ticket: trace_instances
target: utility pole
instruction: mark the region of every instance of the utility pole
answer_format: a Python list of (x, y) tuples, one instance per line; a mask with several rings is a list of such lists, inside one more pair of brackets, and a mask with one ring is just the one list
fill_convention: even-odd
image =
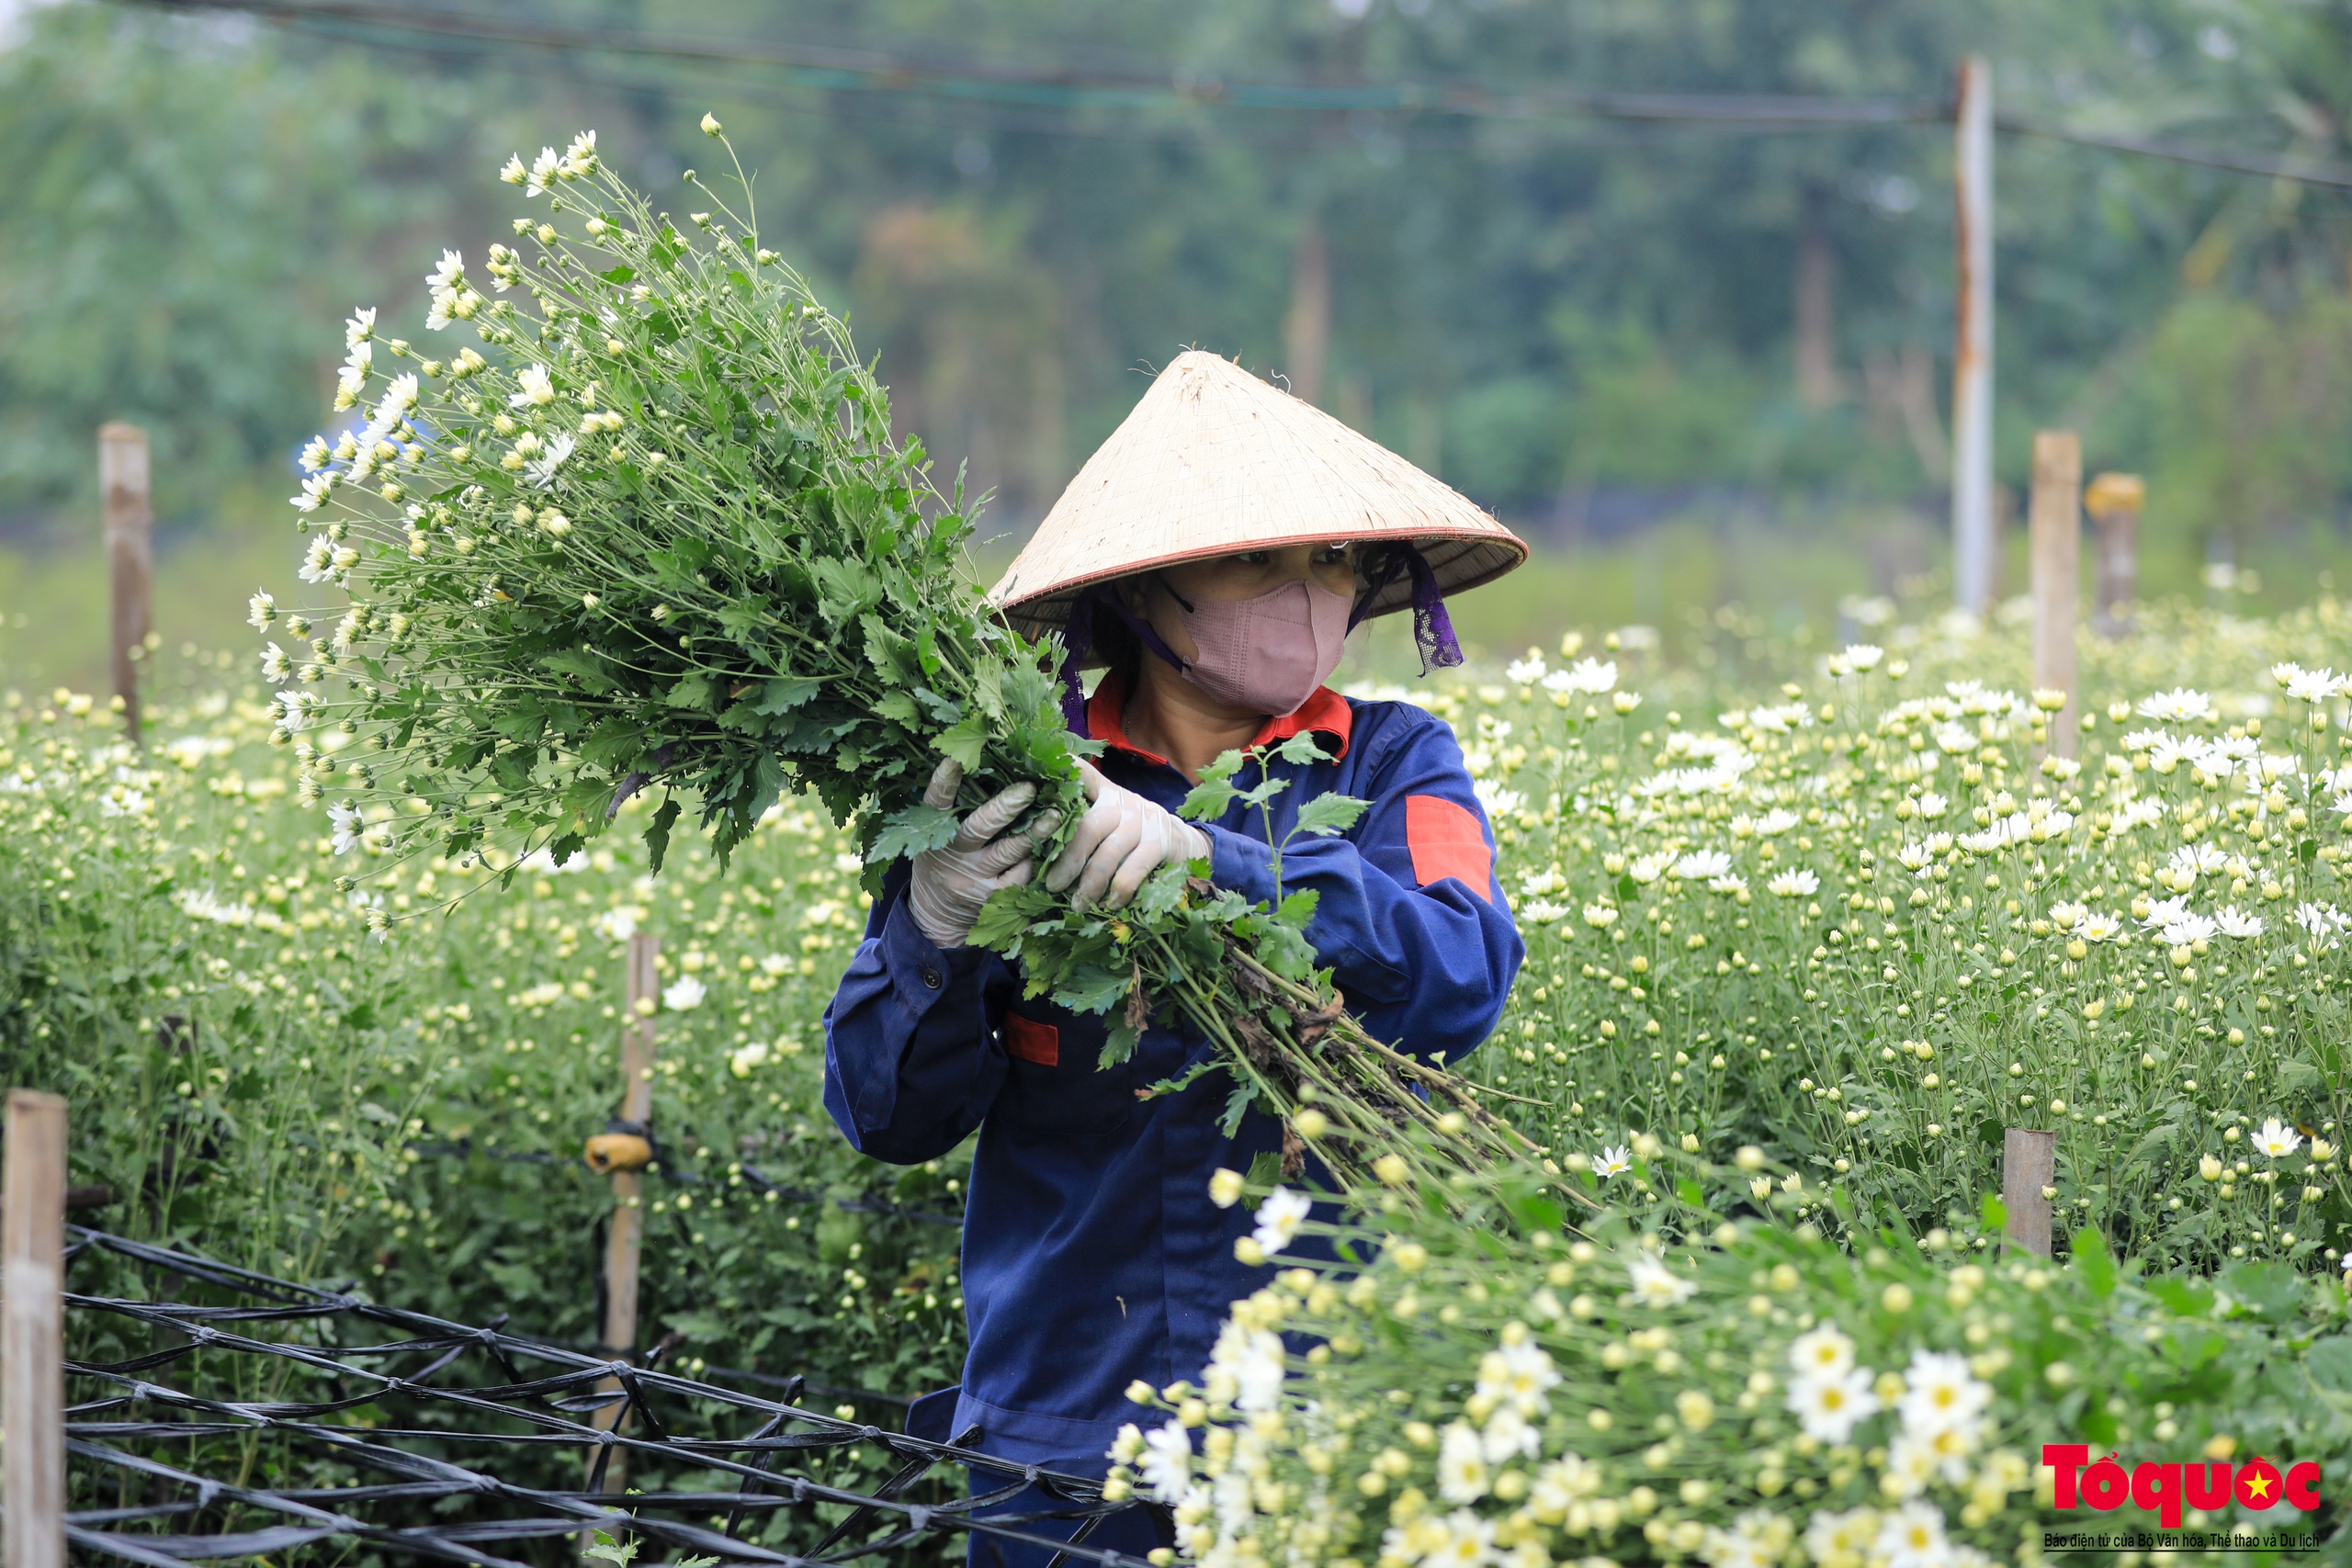
[(1970, 55), (1961, 65), (1955, 130), (1956, 265), (1956, 338), (1954, 353), (1952, 516), (1955, 605), (1981, 616), (1991, 610), (1996, 543), (1992, 478), (1993, 364), (1993, 73), (1987, 59)]

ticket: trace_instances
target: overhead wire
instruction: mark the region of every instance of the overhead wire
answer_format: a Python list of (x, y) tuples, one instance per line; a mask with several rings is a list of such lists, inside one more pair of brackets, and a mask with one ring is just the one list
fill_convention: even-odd
[[(1015, 133), (1129, 140), (1198, 135), (1202, 118), (1293, 114), (1379, 116), (1407, 127), (1413, 145), (1464, 145), (1431, 135), (1419, 121), (1562, 123), (1596, 121), (1755, 131), (1817, 130), (1946, 123), (1954, 112), (1949, 97), (1532, 90), (1462, 78), (1353, 81), (1230, 77), (1220, 73), (1098, 65), (1033, 64), (908, 50), (893, 51), (737, 37), (665, 34), (522, 18), (510, 14), (402, 7), (372, 0), (137, 0), (168, 13), (239, 13), (368, 45), (407, 48), (448, 58), (473, 58), (465, 46), (729, 68), (763, 67), (780, 79), (769, 83), (726, 76), (725, 90), (773, 97), (777, 88), (849, 96), (920, 96), (994, 109), (984, 129)], [(1995, 119), (1998, 131), (2226, 173), (2352, 191), (2352, 171), (2302, 157), (2195, 146), (2165, 137), (2083, 129), (2030, 116), (2004, 114)], [(607, 81), (617, 87), (669, 87), (669, 83)], [(1170, 118), (1137, 120), (1138, 111), (1176, 111)], [(441, 50), (402, 39), (449, 39)], [(1005, 110), (1034, 111), (1008, 123)], [(1084, 111), (1122, 111), (1109, 119)]]

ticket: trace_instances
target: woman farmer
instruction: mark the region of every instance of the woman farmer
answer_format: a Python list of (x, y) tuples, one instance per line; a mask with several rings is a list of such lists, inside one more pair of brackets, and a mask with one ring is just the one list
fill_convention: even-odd
[[(1116, 908), (1169, 861), (1203, 863), (1212, 882), (1255, 901), (1277, 897), (1272, 852), (1308, 799), (1335, 790), (1371, 805), (1343, 837), (1302, 837), (1281, 852), (1281, 891), (1318, 895), (1307, 939), (1367, 1030), (1418, 1055), (1456, 1060), (1491, 1032), (1524, 952), (1492, 869), (1493, 840), (1451, 729), (1408, 704), (1347, 700), (1326, 687), (1350, 629), (1369, 616), (1410, 607), (1425, 662), (1460, 662), (1441, 594), (1496, 578), (1525, 558), (1521, 542), (1452, 491), (1330, 418), (1210, 354), (1179, 356), (1075, 479), (989, 598), (1028, 634), (1060, 630), (1070, 727), (1103, 745), (1086, 775), (1087, 811), (1058, 858), (1040, 868), (1033, 852), (1052, 825), (1017, 827), (1032, 792), (1019, 784), (970, 812), (956, 840), (888, 878), (827, 1017), (827, 1109), (856, 1148), (899, 1164), (940, 1157), (978, 1128), (961, 1263), (970, 1348), (961, 1388), (920, 1403), (912, 1427), (940, 1438), (978, 1428), (984, 1451), (1052, 1470), (1100, 1475), (1136, 1380), (1159, 1387), (1200, 1373), (1228, 1305), (1262, 1281), (1234, 1252), (1249, 1216), (1213, 1202), (1209, 1178), (1281, 1146), (1282, 1128), (1255, 1111), (1227, 1137), (1219, 1086), (1139, 1101), (1136, 1090), (1183, 1073), (1214, 1047), (1174, 1028), (1148, 1030), (1126, 1064), (1098, 1069), (1105, 1021), (1024, 996), (1017, 966), (967, 941), (987, 896), (1035, 876), (1080, 901)], [(1187, 822), (1174, 812), (1205, 766), (1228, 750), (1265, 746), (1311, 732), (1326, 761), (1263, 764), (1290, 785), (1263, 809), (1237, 804), (1216, 821)], [(1145, 1552), (1155, 1544), (1138, 1511), (1112, 1519), (1088, 1543)], [(1024, 1552), (976, 1534), (975, 1562), (1020, 1562)], [(951, 761), (933, 780), (933, 804), (952, 807), (961, 776)], [(1089, 700), (1078, 684), (1086, 664), (1108, 667)]]

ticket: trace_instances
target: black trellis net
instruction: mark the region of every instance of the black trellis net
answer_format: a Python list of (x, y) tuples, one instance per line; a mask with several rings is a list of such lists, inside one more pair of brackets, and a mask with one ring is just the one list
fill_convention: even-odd
[(786, 1379), (774, 1399), (662, 1371), (661, 1348), (633, 1362), (505, 1331), (503, 1319), (472, 1327), (80, 1227), (69, 1227), (68, 1276), (67, 1312), (69, 1545), (74, 1552), (173, 1568), (190, 1561), (348, 1564), (429, 1560), (504, 1568), (577, 1562), (598, 1531), (644, 1563), (704, 1558), (720, 1565), (956, 1562), (965, 1555), (1147, 1568), (1145, 1559), (1088, 1544), (1106, 1519), (1150, 1505), (1103, 1501), (1100, 1483), (982, 1454), (978, 1427), (940, 1442), (800, 1407), (801, 1380)]

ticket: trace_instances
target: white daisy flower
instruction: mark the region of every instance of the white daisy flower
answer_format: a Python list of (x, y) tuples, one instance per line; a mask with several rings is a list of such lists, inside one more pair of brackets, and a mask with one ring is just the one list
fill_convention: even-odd
[(1782, 872), (1770, 879), (1767, 885), (1767, 891), (1776, 896), (1785, 897), (1809, 897), (1818, 891), (1820, 884), (1818, 875), (1809, 868)]
[(526, 465), (524, 474), (536, 486), (544, 489), (550, 485), (556, 471), (576, 448), (575, 439), (568, 434), (558, 434), (549, 439), (542, 452)]
[(1872, 1549), (1879, 1526), (1879, 1516), (1874, 1509), (1863, 1507), (1843, 1512), (1815, 1511), (1808, 1524), (1803, 1542), (1808, 1557), (1825, 1568), (1859, 1568)]
[(509, 407), (518, 408), (547, 405), (554, 400), (556, 394), (548, 367), (543, 364), (534, 363), (516, 374), (518, 390), (508, 397)]
[(2222, 934), (2238, 939), (2255, 938), (2263, 935), (2267, 923), (2258, 916), (2243, 912), (2233, 906), (2225, 906), (2215, 913), (2214, 920)]
[(1597, 1174), (1605, 1179), (1625, 1173), (1633, 1168), (1629, 1147), (1622, 1145), (1606, 1148), (1601, 1154), (1592, 1157), (1592, 1168)]
[(2327, 668), (2315, 671), (2296, 671), (2292, 679), (2284, 682), (2289, 697), (2312, 703), (2324, 702), (2343, 694), (2346, 682)]
[(707, 987), (695, 976), (685, 975), (663, 989), (662, 998), (664, 1007), (673, 1011), (688, 1011), (699, 1007), (707, 995)]
[(1673, 863), (1672, 871), (1675, 875), (1685, 880), (1700, 880), (1725, 875), (1731, 870), (1731, 859), (1727, 852), (1721, 851), (1700, 851), (1684, 854)]
[(1992, 1399), (1992, 1388), (1971, 1374), (1965, 1357), (1956, 1353), (1916, 1349), (1905, 1376), (1905, 1391), (1899, 1406), (1900, 1417), (1907, 1432), (1924, 1435), (1957, 1429), (1975, 1433)]
[(2213, 711), (2211, 700), (2206, 694), (2185, 688), (2177, 688), (2170, 692), (2154, 694), (2140, 703), (2135, 710), (2141, 716), (2165, 722), (2194, 722), (2211, 716)]
[(1189, 1483), (1193, 1455), (1190, 1432), (1173, 1416), (1166, 1424), (1145, 1436), (1143, 1450), (1136, 1467), (1138, 1480), (1158, 1500), (1172, 1504), (1182, 1496)]
[(2251, 1137), (2252, 1145), (2258, 1151), (2274, 1159), (2283, 1157), (2295, 1152), (2302, 1144), (2301, 1134), (2295, 1129), (2274, 1118), (2266, 1119), (2263, 1126)]
[(1263, 1201), (1256, 1213), (1253, 1238), (1268, 1257), (1275, 1256), (1286, 1248), (1311, 1211), (1311, 1201), (1306, 1196), (1278, 1185)]
[(1679, 1304), (1697, 1292), (1697, 1282), (1679, 1275), (1659, 1260), (1644, 1254), (1634, 1258), (1627, 1268), (1634, 1294), (1644, 1303), (1654, 1307)]
[(1929, 1503), (1913, 1500), (1884, 1515), (1873, 1544), (1874, 1552), (1890, 1568), (1954, 1568), (1941, 1509)]
[(1855, 1365), (1855, 1344), (1833, 1324), (1824, 1324), (1798, 1337), (1790, 1344), (1789, 1359), (1792, 1371), (1801, 1378), (1835, 1377), (1843, 1375)]
[(2165, 924), (2160, 933), (2160, 940), (2171, 946), (2189, 946), (2199, 942), (2209, 941), (2219, 932), (2218, 923), (2210, 918), (2191, 913)]
[(1804, 1376), (1792, 1381), (1786, 1397), (1787, 1406), (1798, 1418), (1805, 1432), (1819, 1442), (1842, 1443), (1848, 1440), (1856, 1425), (1881, 1409), (1869, 1369), (1857, 1366), (1832, 1376)]
[(1612, 661), (1602, 661), (1589, 657), (1579, 660), (1571, 668), (1551, 671), (1542, 677), (1542, 683), (1548, 691), (1596, 695), (1612, 691), (1618, 681), (1618, 666)]
[(1490, 1401), (1509, 1404), (1530, 1416), (1548, 1410), (1548, 1392), (1562, 1381), (1551, 1356), (1530, 1338), (1501, 1347), (1482, 1356), (1474, 1392)]
[(1436, 1467), (1439, 1493), (1446, 1501), (1458, 1504), (1475, 1503), (1487, 1495), (1490, 1480), (1486, 1451), (1477, 1432), (1466, 1423), (1457, 1421), (1447, 1427), (1442, 1438)]

